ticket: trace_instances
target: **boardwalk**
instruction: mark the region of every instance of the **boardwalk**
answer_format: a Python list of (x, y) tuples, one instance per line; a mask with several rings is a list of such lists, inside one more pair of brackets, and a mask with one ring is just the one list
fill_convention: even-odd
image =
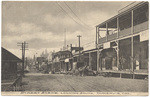
[(84, 92), (89, 92), (87, 91), (94, 92), (117, 92), (115, 91), (122, 92), (147, 92), (148, 90), (148, 82), (147, 80), (129, 79), (114, 78), (110, 78), (99, 76), (93, 77), (95, 76), (84, 76), (86, 77), (75, 76), (59, 74), (41, 74), (39, 73), (33, 74), (30, 73), (26, 75), (26, 77), (22, 80), (28, 82), (28, 85), (25, 86), (25, 91), (67, 91)]

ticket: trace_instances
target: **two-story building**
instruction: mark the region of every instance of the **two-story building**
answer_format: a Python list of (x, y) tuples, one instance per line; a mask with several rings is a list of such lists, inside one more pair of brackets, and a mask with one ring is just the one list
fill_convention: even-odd
[(111, 18), (96, 26), (96, 39), (97, 57), (97, 71), (104, 70), (126, 70), (137, 72), (135, 71), (139, 72), (141, 71), (145, 73), (148, 73), (148, 53), (149, 33), (149, 6), (148, 2), (141, 2), (133, 6), (128, 9), (122, 10), (124, 11), (117, 13), (119, 14)]
[(71, 52), (68, 50), (64, 50), (66, 51), (59, 51), (53, 54), (52, 63), (53, 61), (52, 65), (52, 69), (56, 72), (64, 71), (65, 72), (70, 70), (71, 67), (72, 69), (71, 65), (72, 67), (71, 63), (72, 65), (71, 61), (72, 63), (71, 59), (69, 59), (71, 56)]

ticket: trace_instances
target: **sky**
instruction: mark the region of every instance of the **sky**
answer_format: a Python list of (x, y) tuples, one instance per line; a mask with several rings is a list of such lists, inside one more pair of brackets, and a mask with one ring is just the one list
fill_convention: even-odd
[(33, 57), (36, 53), (38, 57), (46, 48), (48, 52), (55, 50), (55, 51), (59, 51), (64, 45), (64, 38), (66, 34), (66, 44), (68, 45), (73, 44), (73, 46), (78, 46), (78, 40), (77, 35), (81, 35), (81, 45), (85, 48), (93, 48), (95, 47), (96, 31), (95, 26), (101, 23), (117, 14), (119, 9), (123, 8), (124, 7), (133, 2), (118, 1), (114, 2), (110, 1), (93, 1), (84, 2), (78, 1), (63, 2), (51, 1), (3, 1), (2, 4), (2, 46), (13, 53), (17, 56), (21, 58), (21, 52), (20, 48), (22, 47), (17, 46), (17, 43), (26, 41), (28, 44), (28, 49), (30, 49), (26, 51), (26, 56), (29, 57)]

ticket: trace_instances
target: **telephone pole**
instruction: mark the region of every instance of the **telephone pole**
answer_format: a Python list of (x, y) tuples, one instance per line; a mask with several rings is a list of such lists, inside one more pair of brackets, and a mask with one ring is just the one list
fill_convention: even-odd
[(24, 75), (24, 69), (25, 65), (24, 67), (25, 63), (25, 50), (29, 50), (25, 48), (27, 48), (27, 44), (29, 44), (25, 42), (25, 41), (21, 43), (17, 43), (18, 45), (16, 46), (21, 46), (21, 49), (19, 50), (22, 50), (22, 75)]
[(79, 62), (80, 60), (80, 49), (81, 51), (80, 46), (80, 38), (83, 36), (79, 35), (77, 36), (79, 40)]
[(64, 39), (64, 45), (63, 50), (66, 50), (66, 29), (65, 27)]
[(26, 63), (25, 69), (28, 65), (28, 62), (27, 61), (28, 61), (26, 56)]

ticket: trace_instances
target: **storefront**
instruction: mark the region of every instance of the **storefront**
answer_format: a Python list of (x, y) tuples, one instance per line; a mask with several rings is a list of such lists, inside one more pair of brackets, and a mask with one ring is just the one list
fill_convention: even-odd
[(104, 69), (108, 70), (112, 70), (114, 66), (115, 68), (116, 64), (116, 52), (114, 48), (106, 48), (108, 49), (103, 49), (100, 54), (100, 60), (102, 68), (102, 70), (106, 70)]

